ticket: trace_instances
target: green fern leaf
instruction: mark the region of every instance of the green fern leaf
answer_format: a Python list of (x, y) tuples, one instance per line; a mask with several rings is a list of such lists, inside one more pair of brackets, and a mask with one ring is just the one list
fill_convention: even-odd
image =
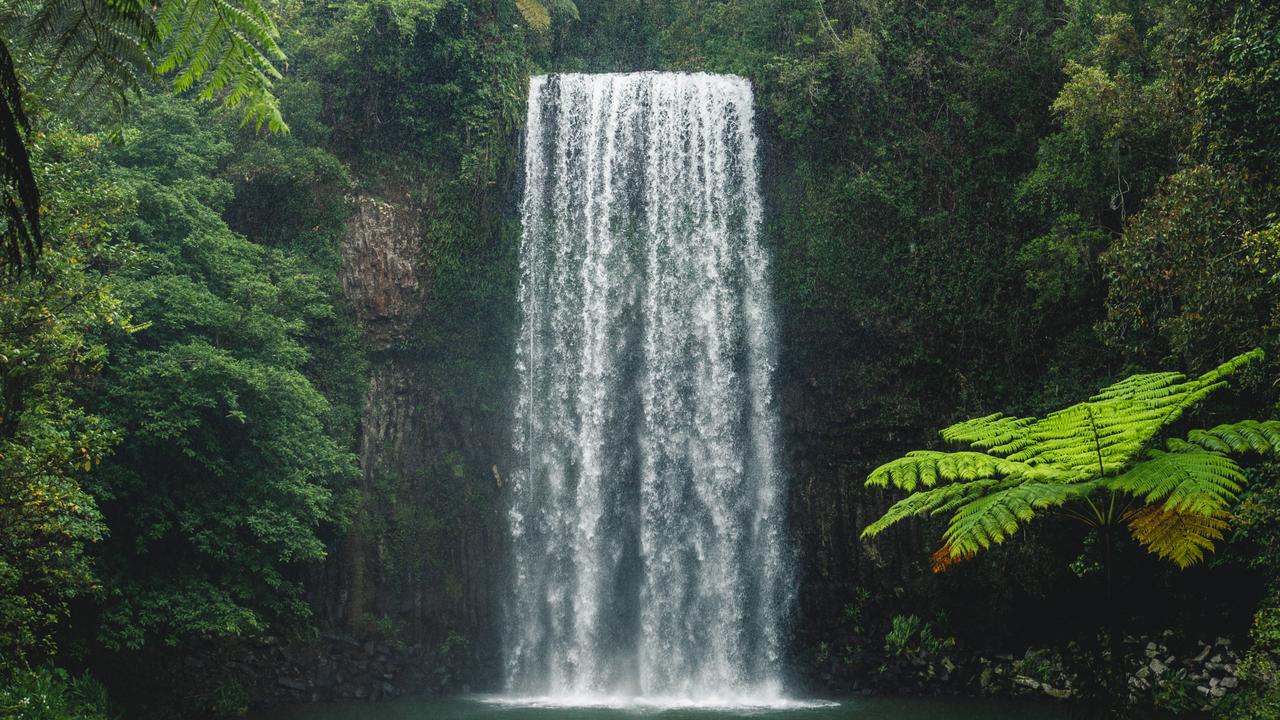
[[(1128, 522), (1135, 537), (1154, 553), (1183, 567), (1200, 559), (1221, 536), (1229, 508), (1246, 480), (1241, 468), (1228, 454), (1280, 454), (1280, 421), (1246, 421), (1188, 433), (1186, 439), (1164, 438), (1164, 451), (1155, 446), (1169, 427), (1227, 383), (1228, 377), (1263, 358), (1262, 351), (1255, 350), (1236, 357), (1193, 379), (1176, 372), (1138, 374), (1102, 389), (1088, 400), (1036, 419), (993, 414), (954, 424), (941, 432), (944, 441), (966, 444), (975, 450), (956, 452), (916, 451), (881, 466), (868, 475), (867, 486), (891, 486), (911, 493), (864, 530), (863, 537), (873, 537), (903, 519), (916, 516), (951, 514), (942, 547), (933, 557), (938, 571), (1003, 541), (1044, 511), (1072, 503), (1065, 514), (1095, 526)], [(1116, 494), (1137, 499), (1139, 508), (1131, 511), (1132, 499), (1116, 505)], [(1105, 503), (1094, 502), (1094, 493), (1109, 493)]]
[(1245, 478), (1241, 469), (1232, 459), (1219, 453), (1206, 451), (1197, 448), (1182, 452), (1152, 451), (1150, 458), (1136, 465), (1121, 476), (1104, 481), (1109, 489), (1141, 498), (1148, 504), (1161, 504), (1168, 510), (1183, 513), (1195, 513), (1207, 516), (1222, 513), (1243, 487)]
[(864, 529), (862, 537), (873, 537), (899, 521), (912, 517), (945, 512), (970, 499), (1000, 485), (1002, 481), (993, 479), (986, 479), (965, 483), (955, 483), (912, 494), (892, 505), (884, 516)]
[(954, 443), (966, 443), (973, 447), (987, 451), (997, 455), (1005, 456), (1024, 449), (1034, 441), (1028, 433), (1028, 426), (1034, 422), (1034, 418), (1019, 418), (1006, 416), (998, 413), (957, 423), (941, 431), (941, 435), (944, 440)]
[(916, 451), (881, 466), (868, 475), (867, 486), (891, 486), (910, 492), (921, 486), (928, 488), (943, 482), (958, 481), (969, 481), (992, 478), (1015, 477), (1026, 479), (1044, 476), (1044, 472), (1025, 464), (976, 452), (960, 452)]
[(1033, 520), (1040, 511), (1061, 506), (1070, 501), (1084, 498), (1097, 489), (1097, 483), (1017, 483), (994, 491), (976, 499), (960, 508), (952, 518), (943, 536), (951, 558), (967, 557), (1002, 542), (1023, 526)]
[(1280, 421), (1265, 421), (1247, 420), (1241, 422), (1221, 425), (1205, 430), (1192, 430), (1188, 434), (1185, 442), (1214, 452), (1229, 453), (1271, 455), (1280, 453)]

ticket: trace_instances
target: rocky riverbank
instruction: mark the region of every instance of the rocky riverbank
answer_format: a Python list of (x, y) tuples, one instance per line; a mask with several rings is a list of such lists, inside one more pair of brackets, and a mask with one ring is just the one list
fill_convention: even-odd
[[(847, 648), (840, 651), (820, 649), (819, 661), (808, 680), (818, 692), (835, 695), (847, 693), (917, 695), (961, 695), (1026, 698), (1036, 697), (1061, 701), (1082, 700), (1097, 688), (1096, 678), (1103, 676), (1110, 661), (1104, 654), (1101, 667), (1097, 651), (1072, 642), (1063, 648), (1029, 649), (1022, 654), (982, 654), (957, 648), (952, 640), (937, 639), (871, 652)], [(1134, 708), (1145, 707), (1174, 712), (1210, 711), (1240, 685), (1237, 672), (1240, 655), (1226, 637), (1186, 641), (1167, 630), (1158, 636), (1126, 637), (1121, 645), (1121, 665), (1125, 670), (1128, 703)]]

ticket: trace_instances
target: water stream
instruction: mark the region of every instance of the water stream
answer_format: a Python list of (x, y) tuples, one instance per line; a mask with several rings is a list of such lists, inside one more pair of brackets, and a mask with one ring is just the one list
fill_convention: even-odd
[(639, 696), (660, 703), (768, 704), (782, 699), (783, 646), (792, 593), (791, 553), (783, 524), (784, 482), (777, 463), (777, 421), (771, 385), (776, 352), (767, 255), (760, 243), (761, 206), (751, 85), (739, 77), (706, 74), (557, 74), (532, 78), (528, 105), (520, 294), (523, 321), (518, 353), (519, 399), (514, 431), (518, 465), (512, 475), (510, 522), (513, 569), (505, 623), (506, 682), (509, 693), (592, 703)]

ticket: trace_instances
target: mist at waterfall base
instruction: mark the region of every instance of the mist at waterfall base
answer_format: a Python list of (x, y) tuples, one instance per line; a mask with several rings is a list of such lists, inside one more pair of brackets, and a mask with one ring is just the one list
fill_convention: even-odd
[(733, 720), (740, 717), (755, 720), (1067, 720), (1069, 715), (1063, 708), (1039, 703), (958, 698), (856, 698), (836, 704), (806, 709), (667, 709), (641, 706), (624, 709), (589, 707), (534, 707), (505, 703), (504, 699), (487, 697), (406, 700), (372, 703), (316, 704), (273, 709), (253, 716), (252, 720), (631, 720), (637, 717), (656, 717), (662, 720)]
[(771, 385), (776, 352), (767, 258), (760, 242), (761, 208), (751, 86), (739, 77), (705, 74), (637, 73), (544, 75), (531, 80), (526, 133), (520, 299), (522, 322), (517, 368), (521, 384), (514, 429), (516, 461), (510, 477), (512, 570), (504, 633), (507, 691), (565, 705), (613, 705), (628, 697), (655, 706), (791, 706), (782, 693), (783, 645), (792, 599), (792, 561), (783, 523), (784, 484), (776, 462), (777, 421)]

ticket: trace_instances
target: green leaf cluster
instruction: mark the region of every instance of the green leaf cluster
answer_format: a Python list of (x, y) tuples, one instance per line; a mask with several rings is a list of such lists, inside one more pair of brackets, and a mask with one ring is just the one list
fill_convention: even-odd
[(345, 522), (345, 494), (357, 470), (347, 439), (330, 420), (332, 406), (307, 376), (311, 356), (305, 337), (334, 316), (332, 280), (316, 275), (302, 258), (283, 249), (261, 246), (232, 231), (220, 217), (233, 188), (215, 172), (230, 148), (218, 126), (203, 126), (189, 105), (157, 99), (147, 104), (146, 121), (116, 150), (106, 171), (112, 182), (137, 197), (137, 214), (125, 227), (140, 256), (117, 279), (120, 297), (148, 327), (106, 343), (110, 354), (100, 390), (87, 399), (125, 438), (115, 453), (90, 479), (112, 534), (98, 554), (106, 595), (98, 635), (107, 646), (137, 648), (154, 638), (173, 643), (192, 635), (233, 635), (264, 629), (268, 622), (305, 619), (308, 610), (292, 567), (326, 557), (321, 526)]
[(995, 414), (960, 422), (941, 431), (944, 441), (968, 445), (975, 450), (955, 452), (917, 451), (881, 466), (868, 475), (868, 486), (891, 486), (911, 493), (863, 531), (866, 538), (912, 516), (950, 516), (935, 562), (939, 568), (997, 545), (1042, 514), (1056, 510), (1094, 526), (1125, 524), (1146, 549), (1182, 568), (1199, 561), (1223, 536), (1230, 507), (1245, 484), (1245, 475), (1233, 456), (1255, 454), (1270, 456), (1280, 451), (1280, 421), (1247, 421), (1191, 431), (1183, 438), (1168, 436), (1171, 428), (1246, 366), (1262, 361), (1263, 352), (1254, 349), (1192, 379), (1174, 371), (1136, 375), (1104, 388), (1088, 400), (1038, 418)]
[(102, 336), (126, 333), (131, 328), (129, 311), (109, 281), (92, 268), (115, 266), (127, 258), (128, 251), (117, 246), (114, 229), (132, 210), (131, 198), (93, 172), (98, 140), (63, 128), (46, 128), (32, 149), (39, 178), (57, 188), (46, 196), (48, 245), (27, 274), (6, 276), (0, 283), (0, 673), (50, 656), (56, 649), (55, 631), (66, 622), (71, 601), (94, 592), (99, 586), (91, 562), (90, 547), (105, 536), (106, 528), (96, 500), (86, 489), (87, 478), (120, 440), (111, 423), (80, 401), (80, 394), (95, 383), (107, 355)]

